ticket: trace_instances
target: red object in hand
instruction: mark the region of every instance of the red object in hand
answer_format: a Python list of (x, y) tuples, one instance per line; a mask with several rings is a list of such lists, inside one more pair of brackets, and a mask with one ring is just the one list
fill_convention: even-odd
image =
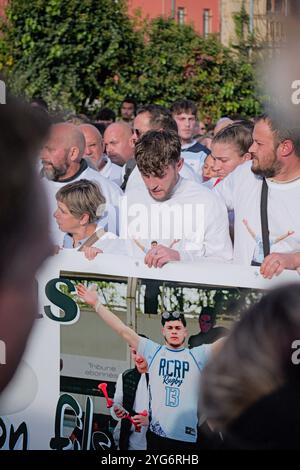
[[(135, 432), (140, 432), (141, 430), (141, 425), (135, 423), (129, 415), (125, 417), (128, 418), (135, 427)], [(148, 414), (147, 410), (143, 410), (142, 412), (136, 414), (143, 416), (148, 416)]]
[(111, 408), (113, 404), (113, 400), (108, 397), (107, 390), (107, 383), (102, 383), (98, 385), (98, 389), (101, 390), (106, 400), (107, 408)]
[(131, 416), (128, 414), (125, 418), (129, 420), (134, 426), (135, 428), (135, 432), (139, 432), (141, 431), (141, 427), (140, 425), (135, 423)]

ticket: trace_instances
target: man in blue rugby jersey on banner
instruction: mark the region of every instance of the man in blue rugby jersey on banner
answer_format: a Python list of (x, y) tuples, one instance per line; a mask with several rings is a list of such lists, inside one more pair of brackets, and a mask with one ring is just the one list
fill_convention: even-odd
[(223, 340), (219, 340), (213, 344), (196, 347), (191, 350), (184, 347), (185, 340), (188, 334), (184, 314), (180, 312), (164, 312), (161, 319), (162, 323), (162, 331), (165, 341), (164, 346), (145, 338), (141, 338), (138, 334), (126, 325), (115, 315), (101, 304), (96, 291), (88, 289), (81, 284), (77, 288), (78, 295), (87, 303), (93, 307), (101, 318), (134, 349), (145, 358), (148, 364), (149, 380), (149, 416), (150, 422), (147, 437), (147, 450), (196, 450), (198, 415), (198, 402), (201, 372), (211, 355), (219, 349), (222, 344)]

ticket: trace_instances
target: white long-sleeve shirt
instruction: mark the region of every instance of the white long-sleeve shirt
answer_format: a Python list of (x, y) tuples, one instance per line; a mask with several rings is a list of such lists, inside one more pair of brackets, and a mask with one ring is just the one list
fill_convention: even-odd
[[(230, 262), (232, 258), (232, 246), (229, 234), (227, 210), (225, 206), (213, 192), (197, 183), (180, 177), (173, 191), (171, 198), (162, 202), (154, 200), (150, 195), (145, 185), (136, 189), (127, 192), (121, 203), (120, 238), (129, 240), (128, 245), (129, 255), (137, 257), (144, 257), (147, 250), (151, 248), (151, 240), (159, 243), (179, 251), (181, 260), (188, 261), (193, 261), (203, 257), (207, 257)], [(131, 240), (137, 240), (145, 249), (144, 251)]]

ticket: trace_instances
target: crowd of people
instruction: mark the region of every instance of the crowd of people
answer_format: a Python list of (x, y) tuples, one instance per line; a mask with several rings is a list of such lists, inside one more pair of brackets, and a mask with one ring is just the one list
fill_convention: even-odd
[[(49, 137), (41, 152), (41, 176), (49, 198), (52, 216), (52, 236), (57, 250), (75, 249), (91, 260), (104, 253), (124, 254), (136, 258), (143, 258), (146, 266), (160, 268), (170, 262), (200, 263), (204, 259), (225, 263), (258, 266), (263, 277), (271, 278), (286, 269), (297, 270), (300, 266), (300, 223), (298, 215), (300, 195), (300, 130), (283, 122), (275, 114), (269, 113), (247, 120), (238, 116), (221, 118), (207, 136), (204, 122), (199, 121), (197, 107), (191, 100), (179, 99), (169, 109), (153, 104), (138, 106), (131, 100), (122, 102), (120, 120), (111, 114), (112, 122), (83, 122), (81, 117), (73, 117), (69, 123), (53, 123)], [(120, 421), (116, 442), (120, 449), (177, 450), (193, 450), (205, 447), (271, 447), (281, 447), (279, 440), (262, 428), (256, 437), (247, 424), (260, 423), (255, 414), (248, 419), (248, 407), (267, 399), (267, 413), (274, 406), (272, 394), (297, 398), (298, 386), (293, 387), (288, 376), (269, 384), (263, 353), (258, 357), (257, 370), (261, 367), (262, 391), (253, 383), (251, 353), (246, 359), (249, 376), (240, 374), (238, 388), (234, 392), (236, 375), (229, 370), (232, 364), (238, 363), (241, 352), (236, 337), (247, 321), (247, 314), (232, 335), (224, 328), (214, 326), (214, 315), (204, 309), (199, 318), (200, 333), (189, 338), (189, 350), (183, 346), (188, 335), (184, 314), (180, 312), (163, 312), (161, 317), (164, 346), (142, 337), (121, 322), (117, 316), (101, 305), (97, 293), (79, 285), (78, 295), (94, 308), (100, 317), (130, 345), (135, 367), (119, 376), (114, 402), (113, 416)], [(241, 396), (245, 386), (249, 386), (249, 401)], [(277, 321), (274, 307), (268, 322)], [(242, 406), (233, 407), (238, 398)], [(125, 418), (130, 410), (132, 422)], [(280, 415), (285, 426), (289, 420)], [(136, 426), (141, 426), (141, 433), (136, 433)], [(199, 409), (200, 393), (203, 398)], [(283, 438), (282, 447), (288, 446)], [(255, 309), (262, 311), (260, 303)], [(104, 116), (110, 116), (106, 108)], [(258, 392), (251, 395), (252, 388)], [(145, 408), (146, 415), (139, 412)]]
[[(169, 109), (153, 104), (137, 107), (135, 101), (129, 98), (122, 103), (119, 121), (111, 112), (111, 121), (98, 119), (102, 111), (90, 122), (82, 116), (71, 116), (69, 121), (52, 124), (49, 136), (40, 153), (42, 181), (49, 199), (52, 239), (57, 249), (76, 249), (87, 242), (87, 236), (103, 228), (102, 238), (113, 237), (116, 242), (103, 249), (89, 242), (89, 257), (112, 251), (143, 259), (148, 267), (161, 267), (172, 261), (200, 262), (204, 258), (223, 262), (259, 266), (262, 276), (270, 278), (286, 269), (297, 269), (300, 265), (299, 219), (297, 215), (300, 186), (300, 144), (298, 129), (289, 127), (271, 113), (245, 120), (238, 116), (221, 118), (209, 132), (211, 136), (203, 135), (205, 123), (198, 120), (198, 111), (194, 102), (184, 99), (177, 100)], [(95, 187), (87, 189), (87, 180), (97, 185), (101, 199), (91, 226), (89, 222), (89, 203), (86, 199), (84, 212), (80, 214), (70, 208), (70, 201), (85, 198), (86, 191), (94, 192), (93, 199), (100, 201)], [(60, 223), (62, 213), (57, 196), (63, 187), (75, 184), (64, 212), (75, 222), (73, 227)], [(157, 243), (154, 248), (151, 244), (154, 239)], [(109, 115), (107, 108), (103, 113)]]
[[(104, 253), (122, 254), (143, 259), (146, 266), (160, 268), (170, 262), (200, 263), (204, 259), (225, 263), (259, 266), (262, 277), (271, 278), (286, 269), (297, 270), (300, 266), (300, 223), (298, 214), (300, 195), (300, 134), (298, 128), (272, 113), (246, 120), (239, 117), (222, 117), (208, 135), (205, 121), (200, 121), (195, 103), (185, 99), (177, 100), (169, 109), (153, 104), (137, 107), (135, 101), (128, 98), (122, 103), (119, 120), (110, 109), (102, 109), (93, 121), (77, 115), (58, 123), (48, 112), (43, 100), (34, 100), (31, 109), (17, 105), (0, 113), (3, 123), (2, 154), (17, 154), (21, 145), (23, 154), (6, 171), (7, 179), (3, 187), (3, 226), (15, 229), (2, 234), (7, 248), (2, 254), (0, 285), (1, 333), (7, 341), (10, 364), (0, 378), (0, 390), (7, 384), (25, 347), (27, 337), (34, 319), (36, 302), (34, 284), (34, 272), (49, 254), (72, 249), (88, 259), (94, 259)], [(214, 326), (214, 316), (204, 309), (199, 318), (200, 333), (189, 340), (189, 348), (183, 347), (188, 334), (184, 312), (163, 312), (161, 318), (164, 346), (140, 336), (100, 303), (97, 293), (80, 285), (77, 294), (95, 309), (100, 318), (129, 344), (136, 367), (120, 376), (115, 398), (114, 416), (121, 420), (119, 449), (178, 450), (196, 450), (201, 443), (203, 426), (211, 426), (213, 446), (262, 447), (280, 447), (279, 439), (263, 428), (254, 436), (262, 412), (260, 407), (268, 400), (263, 411), (270, 413), (282, 397), (293, 400), (297, 417), (298, 371), (289, 363), (291, 345), (300, 333), (297, 317), (300, 309), (299, 286), (294, 286), (269, 294), (244, 316), (232, 333)], [(124, 409), (131, 409), (133, 423), (146, 429), (137, 437), (134, 425), (124, 420)], [(15, 321), (21, 310), (28, 311), (22, 322)], [(42, 208), (44, 191), (48, 202), (48, 213)], [(290, 423), (283, 414), (277, 417), (287, 427)], [(261, 387), (256, 386), (255, 371), (260, 373)], [(37, 163), (33, 158), (37, 153), (41, 156)], [(201, 391), (201, 410), (197, 403)], [(291, 307), (286, 304), (285, 297), (291, 300)], [(283, 438), (282, 447), (290, 445)], [(38, 225), (39, 232), (29, 231)], [(246, 414), (254, 406), (254, 414)]]

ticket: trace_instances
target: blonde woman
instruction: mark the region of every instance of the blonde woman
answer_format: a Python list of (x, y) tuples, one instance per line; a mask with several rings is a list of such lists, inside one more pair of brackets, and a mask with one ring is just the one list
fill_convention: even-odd
[(116, 235), (110, 232), (106, 232), (101, 228), (97, 228), (105, 207), (105, 199), (97, 184), (87, 180), (83, 179), (63, 186), (56, 194), (57, 208), (54, 214), (57, 223), (60, 230), (65, 233), (62, 249), (77, 249), (77, 251), (83, 251), (88, 259), (93, 259), (99, 253), (111, 253), (118, 252), (121, 247), (121, 243)]

